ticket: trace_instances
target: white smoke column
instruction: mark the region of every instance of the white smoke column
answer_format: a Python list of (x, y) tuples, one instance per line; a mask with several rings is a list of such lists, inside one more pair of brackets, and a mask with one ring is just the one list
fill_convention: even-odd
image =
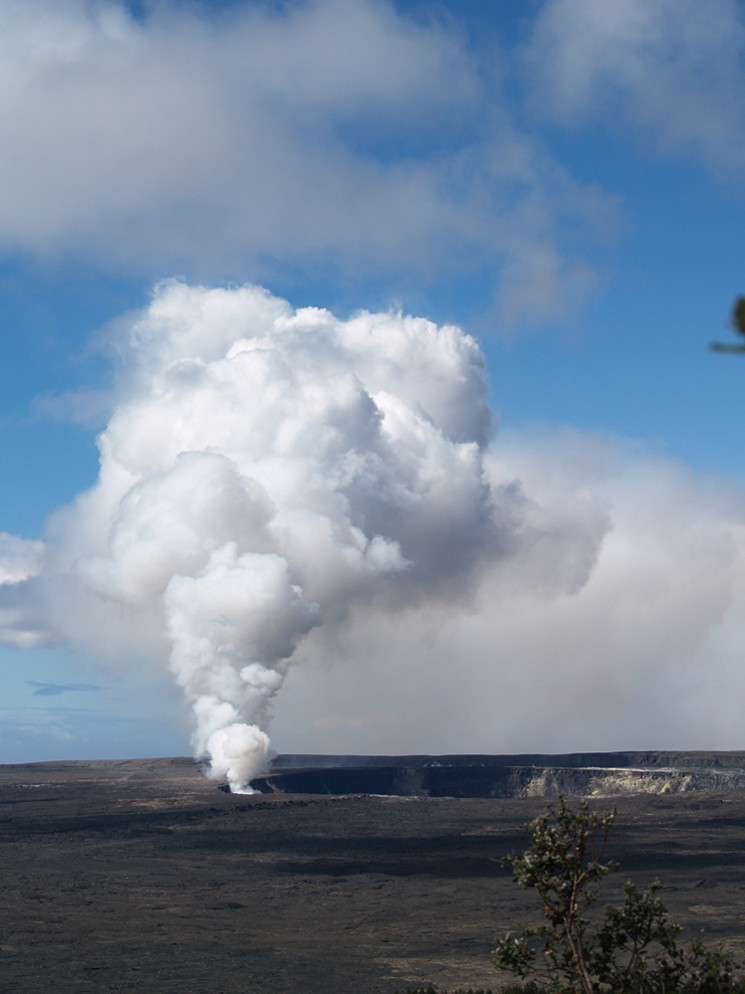
[(259, 288), (208, 289), (169, 282), (159, 287), (149, 308), (130, 323), (122, 348), (120, 400), (99, 442), (101, 463), (98, 484), (57, 519), (56, 573), (71, 572), (78, 585), (71, 593), (69, 577), (56, 589), (57, 629), (79, 645), (95, 616), (124, 650), (130, 630), (158, 631), (168, 646), (168, 663), (194, 714), (194, 754), (208, 762), (208, 774), (241, 791), (263, 769), (271, 752), (267, 733), (271, 701), (281, 686), (299, 640), (315, 625), (342, 622), (352, 604), (374, 598), (392, 587), (394, 604), (467, 587), (465, 580), (483, 555), (498, 551), (504, 539), (495, 523), (495, 495), (486, 482), (481, 459), (490, 434), (482, 356), (475, 342), (457, 329), (399, 315), (362, 313), (344, 322), (319, 309), (294, 310)]
[(44, 543), (0, 534), (0, 642), (19, 649), (63, 641), (87, 657), (116, 666), (124, 681), (166, 694), (171, 671), (194, 719), (193, 747), (211, 775), (243, 790), (267, 762), (274, 699), (290, 673), (276, 718), (276, 733), (297, 752), (514, 752), (644, 748), (738, 748), (742, 725), (745, 558), (745, 502), (741, 485), (696, 475), (671, 459), (617, 441), (570, 431), (503, 432), (492, 446), (482, 356), (474, 341), (457, 329), (395, 314), (359, 314), (343, 322), (324, 310), (293, 308), (254, 286), (211, 290), (171, 282), (158, 288), (149, 309), (122, 320), (121, 360), (114, 412), (100, 439), (101, 471), (94, 487), (48, 521)]

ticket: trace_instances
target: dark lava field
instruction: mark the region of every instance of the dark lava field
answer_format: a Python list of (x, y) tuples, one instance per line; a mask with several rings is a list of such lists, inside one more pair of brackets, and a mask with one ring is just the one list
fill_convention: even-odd
[[(0, 901), (0, 991), (15, 994), (74, 994), (116, 991), (193, 994), (349, 994), (405, 991), (407, 986), (488, 987), (499, 980), (489, 962), (494, 936), (537, 920), (534, 896), (516, 888), (499, 859), (526, 846), (522, 826), (546, 805), (542, 793), (588, 794), (600, 810), (619, 810), (610, 850), (622, 871), (607, 880), (609, 901), (629, 877), (642, 886), (658, 877), (664, 883), (663, 900), (691, 937), (701, 933), (745, 959), (745, 797), (742, 754), (620, 754), (580, 758), (572, 768), (567, 757), (520, 757), (520, 762), (485, 761), (484, 757), (365, 761), (366, 775), (322, 757), (281, 761), (263, 784), (266, 794), (232, 795), (206, 779), (189, 759), (0, 765), (0, 822), (2, 895)], [(461, 791), (495, 796), (451, 796), (445, 790), (468, 783)]]

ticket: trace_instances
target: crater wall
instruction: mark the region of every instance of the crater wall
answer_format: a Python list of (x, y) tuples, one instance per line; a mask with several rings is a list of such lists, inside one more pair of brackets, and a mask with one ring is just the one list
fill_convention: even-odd
[(606, 796), (641, 793), (660, 794), (694, 791), (745, 790), (745, 752), (636, 752), (497, 756), (475, 755), (425, 756), (357, 756), (289, 755), (276, 757), (267, 775), (253, 781), (254, 788), (265, 793), (302, 794), (361, 794), (436, 797), (553, 797), (560, 793), (566, 796)]

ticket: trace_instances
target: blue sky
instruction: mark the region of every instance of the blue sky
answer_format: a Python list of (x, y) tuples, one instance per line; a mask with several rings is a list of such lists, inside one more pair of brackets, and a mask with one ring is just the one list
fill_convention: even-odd
[[(161, 280), (176, 277), (193, 286), (259, 284), (294, 307), (326, 307), (341, 321), (361, 310), (411, 313), (474, 335), (483, 351), (497, 433), (489, 451), (542, 508), (566, 507), (602, 490), (614, 535), (625, 539), (623, 509), (647, 500), (647, 517), (634, 536), (662, 534), (685, 511), (685, 534), (728, 545), (720, 568), (696, 560), (694, 539), (665, 547), (661, 570), (714, 571), (710, 584), (722, 597), (699, 626), (671, 641), (656, 630), (616, 650), (620, 701), (609, 720), (597, 721), (597, 699), (560, 706), (553, 720), (532, 695), (549, 645), (524, 645), (511, 635), (503, 651), (534, 660), (524, 678), (468, 675), (456, 695), (463, 720), (446, 732), (447, 652), (439, 648), (434, 690), (394, 697), (387, 663), (345, 670), (335, 683), (313, 663), (292, 672), (273, 706), (278, 749), (373, 751), (525, 751), (552, 748), (738, 747), (730, 700), (709, 693), (710, 720), (691, 724), (691, 710), (703, 683), (736, 681), (743, 549), (745, 364), (707, 349), (711, 340), (734, 341), (728, 318), (734, 297), (745, 290), (745, 5), (734, 0), (624, 0), (611, 6), (584, 0), (480, 3), (373, 0), (201, 3), (5, 0), (0, 9), (1, 120), (8, 154), (0, 169), (0, 278), (4, 382), (0, 403), (0, 531), (27, 540), (59, 541), (49, 517), (97, 482), (96, 437), (123, 402), (121, 332)], [(25, 650), (9, 635), (1, 652), (0, 762), (187, 752), (190, 723), (166, 666), (144, 677), (138, 667), (99, 658), (89, 638), (57, 633)], [(606, 568), (599, 552), (598, 571), (580, 587), (589, 604), (541, 607), (589, 658), (597, 645), (590, 602)], [(474, 698), (498, 692), (503, 732), (468, 736)], [(501, 693), (511, 680), (513, 700), (545, 730), (531, 737), (509, 720)], [(451, 648), (489, 641), (459, 615), (443, 642)], [(8, 545), (8, 603), (26, 595), (13, 565), (21, 546)], [(559, 493), (569, 467), (581, 464), (588, 478)], [(424, 655), (406, 678), (407, 685), (428, 684)], [(677, 628), (688, 601), (670, 603), (667, 628)], [(648, 622), (630, 613), (626, 625), (643, 634)]]

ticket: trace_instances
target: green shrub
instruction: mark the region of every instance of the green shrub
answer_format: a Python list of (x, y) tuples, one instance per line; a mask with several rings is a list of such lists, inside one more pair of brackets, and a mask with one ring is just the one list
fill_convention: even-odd
[(552, 806), (526, 827), (532, 844), (523, 855), (506, 857), (505, 862), (512, 868), (516, 884), (536, 890), (544, 915), (543, 924), (526, 928), (518, 937), (508, 934), (497, 942), (493, 959), (494, 965), (522, 979), (534, 979), (538, 990), (559, 994), (740, 994), (745, 991), (745, 981), (735, 978), (732, 959), (721, 949), (708, 949), (700, 939), (683, 947), (676, 940), (681, 927), (672, 921), (657, 895), (658, 881), (642, 892), (629, 882), (624, 885), (622, 905), (607, 907), (599, 920), (591, 922), (584, 914), (597, 900), (596, 884), (619, 867), (612, 861), (602, 862), (616, 813), (597, 815), (585, 801), (573, 812), (560, 795), (555, 811)]

